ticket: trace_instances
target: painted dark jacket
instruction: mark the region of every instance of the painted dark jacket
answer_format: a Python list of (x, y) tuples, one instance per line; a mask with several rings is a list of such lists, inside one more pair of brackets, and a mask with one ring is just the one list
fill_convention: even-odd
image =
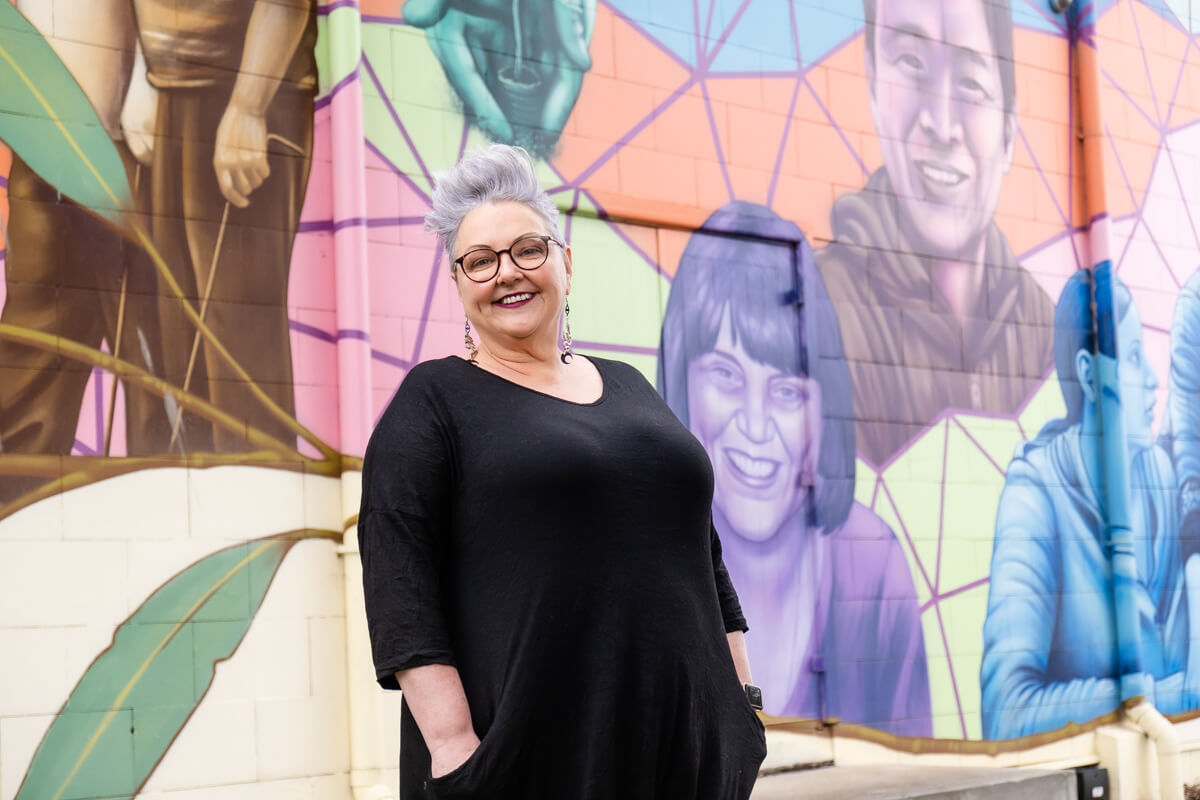
[[(827, 547), (820, 573), (814, 623), (805, 658), (805, 671), (798, 676), (792, 694), (778, 715), (808, 719), (835, 718), (901, 736), (932, 736), (932, 724), (927, 662), (918, 604), (911, 573), (901, 545), (888, 525), (865, 506), (855, 502), (844, 525), (826, 536)], [(718, 528), (725, 522), (716, 515)]]
[[(1058, 729), (1069, 723), (1083, 723), (1115, 710), (1119, 704), (1116, 637), (1110, 571), (1099, 498), (1085, 467), (1084, 438), (1076, 424), (1059, 434), (1021, 446), (1009, 467), (997, 515), (980, 679), (983, 734), (986, 739), (1014, 738)], [(1130, 467), (1131, 513), (1139, 580), (1135, 591), (1144, 671), (1155, 679), (1154, 703), (1163, 713), (1178, 713), (1195, 705), (1183, 682), (1189, 626), (1177, 528), (1175, 474), (1169, 455), (1157, 444), (1134, 459)]]
[(873, 174), (863, 191), (841, 197), (834, 205), (832, 220), (834, 242), (816, 254), (816, 261), (836, 310), (853, 382), (858, 452), (880, 467), (947, 408), (1010, 414), (1017, 411), (1052, 367), (1053, 303), (1029, 273), (1018, 264), (1003, 234), (993, 224), (986, 234), (984, 283), (964, 326), (960, 325), (932, 278), (929, 261), (913, 253), (900, 232), (895, 195), (885, 168)]

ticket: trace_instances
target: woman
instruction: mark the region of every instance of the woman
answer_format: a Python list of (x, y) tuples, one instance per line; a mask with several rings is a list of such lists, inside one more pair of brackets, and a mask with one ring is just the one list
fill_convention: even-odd
[[(1020, 449), (1009, 466), (997, 513), (981, 671), (982, 730), (987, 738), (1014, 738), (1088, 721), (1114, 710), (1121, 702), (1115, 658), (1117, 648), (1112, 590), (1101, 495), (1100, 428), (1097, 371), (1100, 391), (1118, 397), (1129, 459), (1130, 513), (1138, 571), (1135, 593), (1140, 629), (1141, 659), (1155, 704), (1163, 713), (1177, 713), (1195, 707), (1197, 695), (1186, 681), (1189, 625), (1178, 532), (1177, 483), (1171, 458), (1151, 433), (1158, 380), (1143, 351), (1141, 320), (1128, 288), (1113, 275), (1117, 323), (1117, 387), (1101, 368), (1092, 323), (1091, 273), (1081, 269), (1067, 282), (1055, 312), (1055, 364), (1067, 412)], [(1181, 323), (1178, 316), (1171, 336), (1174, 344)]]
[(567, 313), (573, 260), (556, 223), (557, 210), (537, 184), (532, 164), (520, 149), (495, 144), (439, 178), (425, 225), (442, 237), (466, 320), (468, 358), (451, 357), (420, 364), (409, 372), (374, 432), (365, 457), (359, 531), (368, 619), (378, 680), (384, 688), (403, 689), (401, 787), (404, 798), (747, 798), (765, 753), (765, 734), (742, 686), (751, 681), (743, 634), (746, 626), (711, 523), (712, 472), (702, 449), (635, 369), (618, 362), (572, 356), (568, 319), (559, 349), (559, 319)]
[(658, 387), (668, 404), (705, 446), (716, 476), (712, 515), (725, 545), (725, 562), (756, 627), (746, 640), (769, 713), (809, 718), (837, 718), (902, 735), (931, 735), (929, 687), (916, 593), (900, 543), (880, 517), (854, 501), (854, 427), (850, 381), (833, 307), (812, 263), (812, 252), (799, 228), (763, 206), (731, 202), (714, 213), (683, 249), (663, 323)]
[(756, 625), (747, 642), (769, 713), (859, 723), (900, 735), (931, 736), (930, 696), (919, 613), (910, 571), (896, 536), (871, 510), (854, 501), (855, 440), (850, 381), (836, 318), (801, 230), (763, 206), (734, 201), (715, 212), (688, 242), (675, 277), (664, 319), (658, 384), (669, 405), (705, 446), (716, 474), (713, 519), (724, 540), (726, 564)]

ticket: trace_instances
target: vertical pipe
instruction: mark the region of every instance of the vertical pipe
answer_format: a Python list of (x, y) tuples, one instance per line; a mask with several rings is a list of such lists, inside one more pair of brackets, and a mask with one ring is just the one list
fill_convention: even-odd
[[(341, 454), (362, 457), (370, 434), (372, 418), (371, 397), (370, 309), (367, 261), (365, 168), (362, 89), (360, 79), (345, 81), (331, 100), (330, 115), (334, 233), (335, 300), (339, 447)], [(348, 524), (339, 553), (342, 558), (346, 618), (347, 700), (349, 727), (350, 782), (354, 800), (382, 800), (393, 795), (379, 780), (382, 761), (377, 733), (381, 728), (382, 702), (374, 682), (364, 611), (356, 524)], [(327, 17), (329, 61), (337, 72), (348, 69), (353, 76), (360, 70), (362, 49), (361, 16), (357, 3), (336, 8)], [(341, 482), (342, 520), (356, 519), (360, 496), (360, 474), (343, 470)]]
[[(1087, 234), (1093, 278), (1095, 336), (1097, 345), (1092, 383), (1098, 402), (1101, 437), (1100, 454), (1106, 540), (1111, 552), (1112, 586), (1118, 650), (1117, 657), (1121, 701), (1126, 704), (1126, 716), (1155, 741), (1158, 758), (1161, 800), (1183, 800), (1179, 740), (1172, 724), (1155, 708), (1142, 663), (1138, 614), (1134, 592), (1138, 579), (1129, 507), (1130, 496), (1126, 442), (1121, 413), (1118, 368), (1117, 314), (1110, 243), (1110, 220), (1107, 209), (1103, 116), (1100, 92), (1099, 41), (1092, 21), (1083, 22), (1076, 3), (1068, 13), (1079, 106), (1079, 137), (1082, 148), (1084, 202), (1089, 222)], [(1079, 40), (1082, 32), (1094, 45)], [(1118, 387), (1115, 395), (1104, 387)]]

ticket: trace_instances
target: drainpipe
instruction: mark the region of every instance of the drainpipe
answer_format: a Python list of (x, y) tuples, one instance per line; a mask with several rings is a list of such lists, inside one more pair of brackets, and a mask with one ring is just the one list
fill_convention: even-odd
[[(347, 80), (338, 80), (330, 105), (330, 133), (332, 160), (333, 252), (335, 272), (335, 306), (339, 450), (344, 455), (362, 457), (372, 425), (371, 393), (370, 307), (367, 265), (366, 206), (362, 85), (360, 79), (352, 79), (361, 71), (361, 15), (357, 2), (338, 6), (327, 16), (328, 61), (335, 76), (347, 75)], [(343, 467), (341, 478), (342, 519), (346, 521), (342, 545), (337, 551), (342, 561), (345, 604), (350, 789), (355, 800), (394, 800), (393, 792), (381, 781), (381, 766), (393, 758), (380, 752), (383, 711), (381, 692), (374, 681), (364, 609), (360, 558), (357, 545), (357, 517), (361, 486), (361, 472)]]
[(1134, 593), (1138, 578), (1129, 511), (1128, 461), (1119, 397), (1104, 393), (1102, 386), (1119, 386), (1117, 324), (1109, 233), (1104, 160), (1104, 129), (1100, 94), (1099, 41), (1093, 21), (1081, 21), (1077, 3), (1068, 13), (1072, 52), (1075, 60), (1079, 115), (1079, 135), (1082, 146), (1084, 199), (1089, 221), (1087, 237), (1092, 265), (1097, 354), (1094, 378), (1102, 434), (1100, 448), (1106, 539), (1110, 547), (1121, 698), (1128, 718), (1155, 742), (1158, 757), (1160, 796), (1164, 800), (1184, 800), (1179, 740), (1173, 725), (1154, 707), (1143, 668), (1139, 635), (1139, 619)]

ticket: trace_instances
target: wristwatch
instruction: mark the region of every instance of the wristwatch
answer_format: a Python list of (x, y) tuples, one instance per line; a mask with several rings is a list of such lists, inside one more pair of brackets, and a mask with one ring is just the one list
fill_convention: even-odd
[(746, 698), (752, 708), (759, 711), (763, 710), (762, 693), (759, 686), (749, 683), (744, 683), (744, 690)]

